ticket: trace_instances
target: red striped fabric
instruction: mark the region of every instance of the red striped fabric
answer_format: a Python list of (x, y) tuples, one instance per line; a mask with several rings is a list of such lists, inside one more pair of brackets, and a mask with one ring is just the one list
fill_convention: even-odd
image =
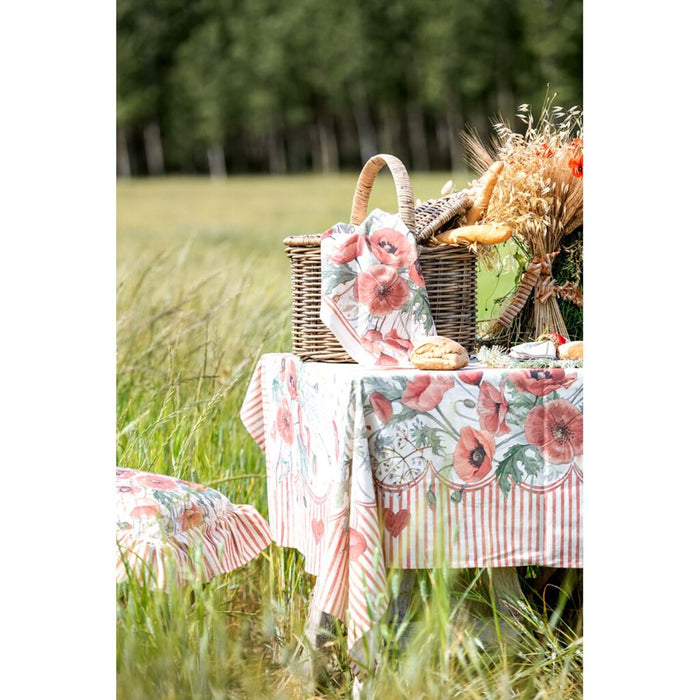
[[(240, 416), (257, 443), (266, 450), (271, 535), (277, 544), (298, 549), (305, 557), (305, 570), (318, 577), (314, 593), (315, 605), (347, 622), (350, 658), (356, 669), (364, 636), (388, 606), (386, 586), (388, 569), (431, 568), (445, 562), (453, 568), (508, 567), (536, 564), (555, 567), (582, 567), (582, 457), (560, 466), (544, 484), (525, 478), (520, 484), (511, 480), (506, 494), (494, 474), (478, 485), (452, 483), (445, 476), (451, 454), (398, 489), (372, 479), (374, 458), (366, 437), (377, 417), (365, 413), (368, 400), (365, 377), (417, 376), (412, 370), (371, 371), (354, 365), (304, 364), (289, 354), (264, 355), (255, 371)], [(302, 455), (301, 428), (292, 409), (292, 443), (282, 440), (274, 427), (282, 396), (292, 405), (295, 400), (308, 415), (315, 445)], [(292, 362), (299, 381), (297, 399), (279, 390)], [(559, 397), (577, 399), (582, 389), (581, 379), (572, 376), (559, 388)], [(484, 370), (484, 378), (501, 387), (503, 370)], [(473, 420), (459, 425), (480, 425), (475, 412)], [(315, 472), (310, 467), (311, 457), (316, 458)], [(332, 445), (336, 434), (341, 444)], [(452, 394), (451, 406), (459, 395)]]

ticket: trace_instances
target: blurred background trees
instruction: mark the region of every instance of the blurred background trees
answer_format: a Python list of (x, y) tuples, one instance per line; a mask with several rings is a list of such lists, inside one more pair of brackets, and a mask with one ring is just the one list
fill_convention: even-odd
[(238, 172), (284, 173), (289, 172), (357, 170), (370, 155), (382, 151), (397, 154), (412, 170), (463, 168), (459, 132), (467, 122), (488, 138), (489, 120), (500, 114), (512, 121), (518, 104), (530, 103), (537, 112), (549, 83), (561, 106), (582, 105), (582, 0), (236, 0), (117, 0), (117, 135), (118, 173), (123, 176), (171, 173), (208, 173), (215, 177)]

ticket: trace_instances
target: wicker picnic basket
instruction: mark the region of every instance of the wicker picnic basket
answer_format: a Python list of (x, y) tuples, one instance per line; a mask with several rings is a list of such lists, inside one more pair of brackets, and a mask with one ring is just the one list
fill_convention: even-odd
[[(403, 163), (393, 155), (379, 154), (367, 161), (359, 176), (354, 194), (350, 223), (360, 225), (366, 217), (369, 197), (377, 175), (384, 164), (389, 168), (394, 180), (401, 217), (418, 242), (418, 253), (437, 333), (455, 340), (470, 351), (476, 346), (476, 255), (468, 247), (453, 245), (427, 246), (419, 244), (446, 227), (472, 203), (466, 190), (434, 200), (430, 200), (416, 209), (410, 179)], [(283, 240), (291, 267), (292, 299), (292, 328), (293, 352), (303, 360), (326, 362), (354, 362), (320, 318), (321, 298), (321, 235), (290, 236)]]

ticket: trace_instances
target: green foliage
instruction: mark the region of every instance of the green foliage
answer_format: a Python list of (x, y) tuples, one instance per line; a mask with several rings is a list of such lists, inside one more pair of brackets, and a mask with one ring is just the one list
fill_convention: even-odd
[[(548, 83), (564, 103), (582, 104), (582, 0), (473, 0), (464, 3), (457, 0), (369, 0), (359, 3), (336, 0), (200, 0), (188, 3), (177, 0), (119, 0), (117, 7), (117, 121), (137, 153), (146, 124), (159, 123), (168, 168), (197, 170), (197, 156), (211, 146), (221, 146), (242, 171), (251, 169), (266, 149), (274, 148), (284, 156), (319, 149), (319, 124), (340, 141), (341, 165), (358, 166), (358, 131), (376, 135), (377, 148), (403, 148), (407, 129), (421, 129), (434, 162), (450, 166), (444, 139), (436, 134), (447, 129), (452, 140), (467, 120), (486, 132), (489, 118), (500, 112), (512, 119), (515, 107), (524, 102), (539, 104)], [(309, 159), (297, 157), (290, 165), (303, 170)], [(398, 155), (409, 161), (414, 160), (413, 145)], [(409, 126), (409, 112), (420, 121)]]

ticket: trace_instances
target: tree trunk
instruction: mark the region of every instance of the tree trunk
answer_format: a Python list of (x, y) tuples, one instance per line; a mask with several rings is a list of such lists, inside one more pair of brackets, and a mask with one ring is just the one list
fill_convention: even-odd
[(273, 174), (281, 174), (287, 172), (287, 161), (284, 146), (284, 142), (279, 133), (275, 128), (270, 128), (266, 135), (266, 143), (268, 158), (269, 171)]
[(463, 171), (466, 168), (464, 160), (465, 151), (461, 140), (460, 135), (464, 128), (464, 124), (461, 111), (456, 103), (452, 102), (448, 107), (446, 115), (447, 121), (448, 139), (451, 168), (453, 172)]
[(131, 177), (131, 166), (126, 133), (124, 128), (117, 128), (117, 172), (118, 176), (127, 178)]
[(338, 147), (337, 140), (332, 120), (323, 118), (317, 125), (319, 140), (321, 160), (321, 170), (325, 173), (338, 171)]
[(352, 96), (353, 113), (357, 129), (361, 159), (363, 164), (378, 152), (377, 146), (376, 133), (372, 120), (364, 89), (358, 91)]
[(393, 154), (400, 158), (399, 137), (400, 133), (397, 114), (394, 107), (386, 103), (382, 103), (379, 108), (380, 114), (380, 125), (379, 146), (380, 152)]
[(410, 101), (407, 106), (407, 123), (412, 166), (415, 170), (424, 171), (428, 171), (430, 167), (427, 143), (426, 139), (424, 118), (420, 104), (416, 101)]
[(143, 134), (147, 165), (149, 175), (162, 175), (164, 171), (164, 161), (160, 130), (158, 122), (150, 122), (144, 129)]
[(207, 149), (207, 159), (211, 178), (214, 179), (225, 178), (227, 174), (224, 149), (221, 143), (211, 145)]

